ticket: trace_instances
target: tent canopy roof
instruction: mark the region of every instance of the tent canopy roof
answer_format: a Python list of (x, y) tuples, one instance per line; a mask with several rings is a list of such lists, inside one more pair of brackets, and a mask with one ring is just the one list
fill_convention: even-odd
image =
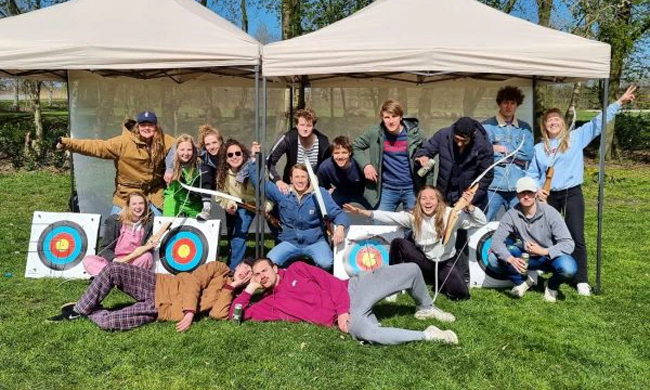
[(312, 33), (291, 39), (266, 45), (263, 49), (263, 76), (270, 77), (310, 75), (312, 80), (345, 73), (354, 79), (369, 74), (388, 74), (400, 80), (396, 73), (410, 73), (407, 79), (414, 82), (425, 82), (440, 78), (448, 78), (452, 75), (500, 74), (551, 79), (560, 78), (609, 78), (610, 45), (540, 26), (506, 14), (474, 0), (377, 0), (369, 6), (346, 18)]
[(34, 75), (41, 74), (60, 75), (62, 70), (90, 70), (109, 75), (128, 75), (141, 78), (160, 77), (161, 71), (144, 71), (176, 69), (177, 73), (188, 73), (177, 71), (185, 68), (250, 67), (259, 64), (261, 44), (229, 22), (192, 0), (73, 0), (68, 2), (20, 15), (0, 20), (0, 69), (7, 75)]

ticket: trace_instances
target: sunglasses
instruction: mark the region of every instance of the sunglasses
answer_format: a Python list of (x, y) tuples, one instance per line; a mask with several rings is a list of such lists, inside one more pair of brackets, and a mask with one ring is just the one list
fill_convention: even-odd
[(242, 156), (242, 152), (240, 151), (235, 151), (237, 152), (233, 152), (227, 153), (227, 157), (230, 158), (234, 157), (235, 156), (239, 157)]

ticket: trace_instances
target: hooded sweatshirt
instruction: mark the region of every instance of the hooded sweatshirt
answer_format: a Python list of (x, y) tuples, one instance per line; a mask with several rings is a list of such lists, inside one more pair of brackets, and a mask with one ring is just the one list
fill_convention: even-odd
[(507, 237), (511, 235), (525, 242), (533, 241), (549, 251), (548, 257), (553, 259), (561, 255), (569, 255), (573, 252), (574, 246), (574, 242), (564, 221), (560, 213), (553, 207), (545, 203), (537, 202), (537, 209), (535, 215), (528, 219), (521, 210), (521, 205), (519, 204), (506, 212), (500, 221), (499, 226), (493, 235), (491, 249), (499, 259), (504, 260), (508, 259), (511, 255), (506, 246), (505, 241)]

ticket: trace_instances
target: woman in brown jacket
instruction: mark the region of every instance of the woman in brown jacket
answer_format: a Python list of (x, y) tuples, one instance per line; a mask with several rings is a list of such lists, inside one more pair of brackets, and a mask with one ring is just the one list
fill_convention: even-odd
[[(224, 263), (216, 261), (205, 264), (190, 273), (180, 273), (176, 275), (164, 274), (156, 274), (151, 271), (121, 263), (109, 263), (95, 278), (77, 303), (72, 303), (62, 306), (60, 314), (50, 318), (49, 321), (73, 320), (84, 316), (88, 317), (102, 329), (109, 330), (127, 330), (156, 320), (177, 322), (176, 330), (180, 332), (190, 329), (195, 313), (207, 313), (212, 318), (218, 320), (227, 318), (235, 290), (247, 284), (252, 274), (251, 265), (254, 259), (246, 259), (230, 275), (230, 270)], [(105, 310), (100, 304), (114, 286), (135, 299), (136, 303), (117, 310)]]
[(163, 204), (163, 192), (165, 185), (163, 178), (165, 168), (164, 159), (174, 142), (174, 138), (164, 133), (161, 127), (157, 126), (157, 118), (154, 112), (144, 111), (138, 115), (138, 119), (133, 129), (123, 126), (121, 135), (105, 140), (84, 140), (68, 138), (61, 138), (57, 144), (57, 149), (63, 149), (82, 154), (88, 156), (114, 160), (116, 171), (115, 183), (116, 187), (113, 198), (113, 208), (110, 214), (117, 214), (126, 204), (126, 200), (130, 192), (141, 191), (146, 195), (150, 202), (152, 212), (156, 215), (161, 215), (160, 210)]

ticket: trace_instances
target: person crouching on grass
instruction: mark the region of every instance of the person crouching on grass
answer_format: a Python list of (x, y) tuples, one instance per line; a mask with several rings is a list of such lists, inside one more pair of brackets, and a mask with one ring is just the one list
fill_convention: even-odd
[[(375, 304), (386, 297), (402, 290), (407, 290), (416, 302), (418, 309), (414, 316), (420, 320), (435, 318), (436, 313), (421, 272), (417, 265), (408, 263), (378, 268), (370, 272), (362, 272), (345, 281), (337, 278), (317, 267), (311, 266), (303, 262), (295, 262), (286, 269), (279, 269), (270, 259), (260, 258), (253, 265), (253, 275), (247, 287), (233, 302), (230, 312), (231, 317), (235, 305), (241, 304), (243, 308), (242, 319), (257, 321), (281, 321), (298, 322), (303, 321), (322, 326), (331, 327), (336, 324), (342, 332), (348, 333), (355, 339), (378, 344), (395, 345), (418, 340), (435, 341), (451, 344), (458, 344), (458, 338), (452, 330), (442, 330), (432, 325), (422, 331), (418, 331), (381, 326), (372, 310)], [(263, 289), (262, 298), (251, 304), (252, 295), (259, 289)]]
[[(251, 276), (252, 259), (246, 259), (230, 274), (229, 268), (224, 263), (216, 261), (205, 264), (190, 273), (184, 272), (176, 275), (166, 274), (157, 274), (151, 271), (119, 263), (112, 263), (105, 267), (92, 282), (78, 302), (67, 304), (61, 307), (61, 313), (48, 319), (52, 321), (74, 320), (86, 316), (103, 330), (126, 330), (155, 321), (176, 321), (176, 331), (182, 332), (190, 328), (196, 313), (208, 313), (209, 317), (218, 320), (227, 318), (234, 293), (248, 282)], [(117, 310), (105, 310), (100, 304), (115, 286), (137, 301), (133, 304)]]
[[(516, 183), (516, 188), (519, 204), (507, 211), (500, 220), (499, 225), (492, 238), (490, 263), (496, 262), (498, 266), (516, 286), (511, 289), (511, 295), (516, 298), (521, 298), (533, 284), (533, 279), (527, 275), (527, 270), (540, 270), (552, 273), (552, 277), (546, 282), (544, 300), (551, 303), (556, 302), (559, 288), (561, 284), (570, 282), (576, 274), (577, 268), (576, 260), (570, 255), (574, 249), (574, 242), (560, 213), (553, 207), (536, 199), (536, 195), (539, 190), (536, 180), (529, 177), (522, 177)], [(514, 242), (511, 237), (521, 240), (523, 247), (513, 246)], [(527, 264), (522, 258), (522, 253), (529, 253), (529, 261)]]
[[(448, 244), (443, 246), (444, 231), (453, 209), (448, 207), (441, 192), (432, 186), (426, 185), (419, 191), (417, 195), (415, 208), (411, 211), (390, 212), (378, 210), (373, 211), (363, 210), (349, 204), (344, 205), (344, 210), (352, 213), (359, 214), (387, 224), (394, 224), (413, 231), (413, 240), (402, 238), (396, 238), (391, 241), (390, 248), (390, 264), (409, 263), (414, 263), (418, 265), (425, 277), (430, 280), (436, 280), (442, 292), (451, 299), (470, 299), (470, 294), (468, 286), (464, 281), (459, 267), (455, 267), (455, 260), (456, 253), (455, 244), (458, 229), (467, 230), (485, 225), (486, 217), (480, 209), (471, 205), (474, 195), (469, 192), (464, 192), (462, 196), (470, 204), (460, 215)], [(454, 316), (449, 313), (436, 309), (439, 315), (435, 318), (442, 321), (451, 322), (455, 320)]]
[[(90, 255), (85, 257), (82, 262), (84, 268), (88, 274), (94, 277), (105, 267), (112, 262), (125, 263), (148, 270), (152, 269), (154, 262), (152, 253), (153, 245), (148, 241), (153, 229), (153, 216), (149, 209), (149, 203), (143, 193), (137, 191), (129, 194), (126, 201), (127, 207), (123, 209), (117, 214), (110, 215), (105, 222), (104, 234), (97, 255)], [(134, 254), (135, 249), (144, 246), (145, 252), (138, 256)]]

